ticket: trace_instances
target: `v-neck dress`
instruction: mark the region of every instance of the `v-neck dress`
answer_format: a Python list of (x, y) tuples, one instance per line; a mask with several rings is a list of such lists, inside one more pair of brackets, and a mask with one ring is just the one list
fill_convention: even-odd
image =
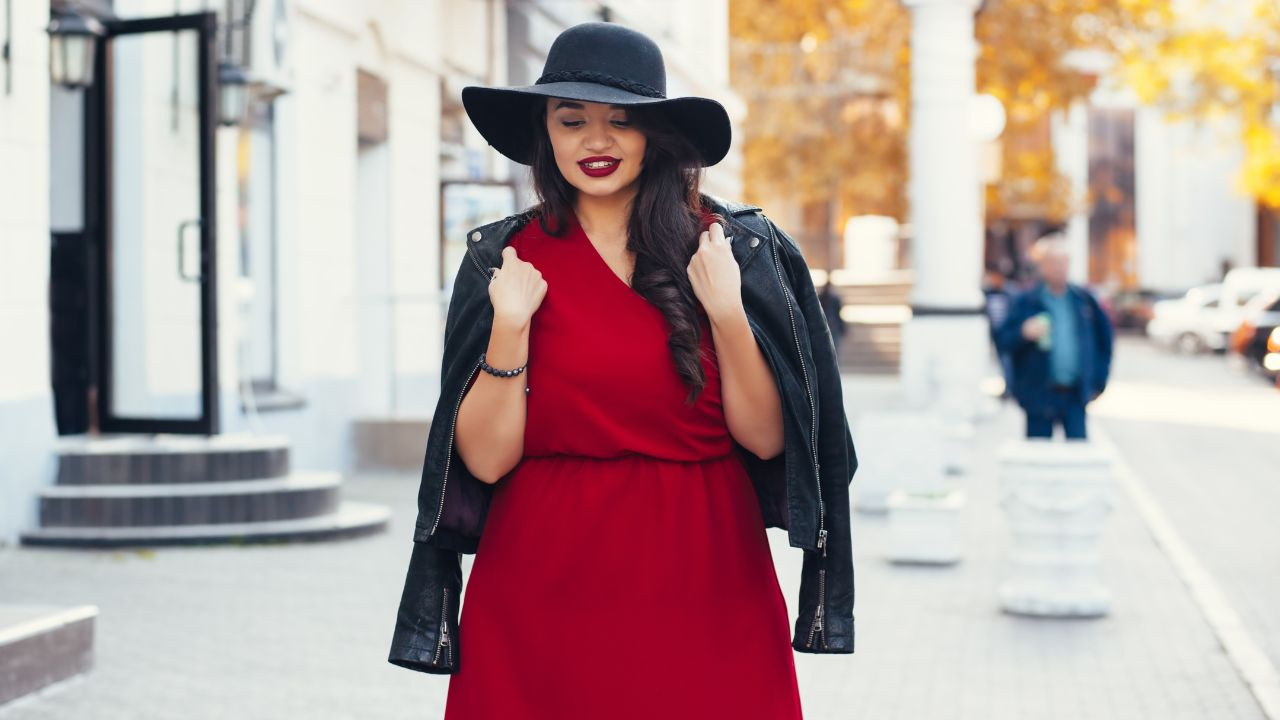
[(667, 348), (668, 326), (662, 313), (614, 273), (573, 216), (561, 237), (546, 234), (534, 218), (509, 243), (541, 272), (549, 287), (530, 324), (527, 375), (509, 380), (528, 384), (524, 455), (516, 467), (497, 482), (463, 596), (458, 632), (459, 668), (450, 679), (444, 720), (656, 720), (681, 719), (790, 720), (802, 717), (786, 604), (777, 577), (757, 496), (732, 442), (723, 413), (720, 380), (709, 324), (703, 317), (703, 365), (708, 382), (692, 406)]

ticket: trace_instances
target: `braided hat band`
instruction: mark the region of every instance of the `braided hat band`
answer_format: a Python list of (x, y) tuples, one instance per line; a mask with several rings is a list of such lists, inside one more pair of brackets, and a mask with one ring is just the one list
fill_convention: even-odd
[(664, 93), (641, 82), (618, 77), (602, 72), (582, 70), (548, 72), (535, 81), (535, 85), (563, 82), (590, 82), (610, 86), (643, 96), (654, 98), (666, 98)]

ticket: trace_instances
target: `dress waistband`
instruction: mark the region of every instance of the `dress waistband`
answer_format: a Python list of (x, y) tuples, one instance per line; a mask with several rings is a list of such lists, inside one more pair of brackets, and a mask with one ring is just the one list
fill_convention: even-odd
[(726, 454), (696, 458), (673, 458), (635, 452), (613, 456), (599, 456), (562, 453), (556, 453), (541, 455), (525, 455), (521, 460), (575, 460), (603, 462), (645, 460), (657, 462), (676, 463), (703, 463), (721, 461), (735, 457), (735, 453), (731, 450)]

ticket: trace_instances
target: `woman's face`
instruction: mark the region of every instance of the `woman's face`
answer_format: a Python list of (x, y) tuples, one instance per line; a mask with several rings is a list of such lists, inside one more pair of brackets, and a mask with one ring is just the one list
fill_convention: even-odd
[(642, 170), (646, 141), (644, 134), (630, 124), (624, 107), (606, 104), (554, 98), (547, 98), (547, 129), (558, 169), (567, 181), (581, 193), (603, 197), (622, 191), (632, 190)]

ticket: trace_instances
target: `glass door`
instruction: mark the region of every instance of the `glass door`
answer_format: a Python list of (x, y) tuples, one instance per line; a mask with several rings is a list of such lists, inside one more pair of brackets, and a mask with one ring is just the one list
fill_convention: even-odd
[(131, 432), (212, 434), (218, 432), (214, 196), (216, 85), (216, 14), (202, 13), (110, 22), (99, 52), (100, 79), (95, 112), (99, 126), (97, 171), (102, 251), (100, 264), (99, 327), (100, 387), (98, 396), (100, 427), (107, 432)]

